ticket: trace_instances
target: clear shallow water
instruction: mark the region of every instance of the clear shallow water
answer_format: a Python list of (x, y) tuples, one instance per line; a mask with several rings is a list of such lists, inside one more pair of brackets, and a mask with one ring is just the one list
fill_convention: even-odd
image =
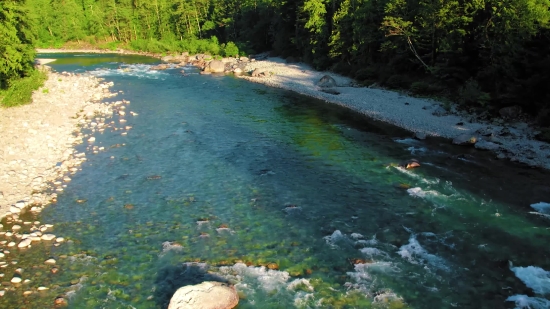
[[(205, 280), (228, 280), (236, 285), (242, 297), (238, 308), (514, 308), (516, 304), (504, 300), (513, 295), (543, 296), (523, 281), (546, 274), (529, 269), (516, 277), (518, 267), (535, 266), (550, 270), (548, 219), (531, 213), (530, 204), (550, 200), (549, 173), (497, 161), (475, 150), (454, 147), (441, 140), (425, 142), (410, 140), (404, 131), (356, 116), (350, 112), (302, 96), (229, 77), (199, 75), (195, 68), (185, 67), (186, 76), (177, 69), (151, 73), (145, 60), (131, 56), (63, 56), (63, 61), (51, 64), (57, 71), (88, 71), (115, 83), (114, 90), (125, 92), (117, 98), (131, 100), (127, 109), (140, 115), (124, 117), (132, 128), (125, 137), (118, 131), (95, 133), (96, 145), (108, 149), (95, 155), (88, 151), (88, 159), (54, 204), (33, 220), (54, 224), (54, 233), (71, 240), (58, 247), (36, 246), (21, 254), (14, 252), (8, 258), (19, 263), (5, 268), (7, 282), (16, 267), (24, 267), (29, 287), (50, 286), (51, 290), (22, 297), (23, 287), (6, 293), (0, 302), (5, 308), (39, 308), (52, 304), (56, 295), (67, 295), (71, 308), (163, 308), (176, 287)], [(416, 170), (404, 170), (390, 164), (415, 157), (423, 164)], [(57, 258), (59, 272), (53, 275), (42, 262), (49, 257)], [(86, 144), (77, 148), (85, 152)]]

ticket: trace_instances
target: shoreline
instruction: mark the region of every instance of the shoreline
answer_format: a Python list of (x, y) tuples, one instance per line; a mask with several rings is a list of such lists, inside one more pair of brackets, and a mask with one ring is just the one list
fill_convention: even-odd
[[(353, 79), (330, 72), (323, 72), (317, 71), (302, 63), (286, 63), (283, 59), (275, 57), (247, 63), (244, 72), (266, 72), (264, 77), (255, 77), (243, 75), (239, 78), (273, 87), (288, 90), (344, 107), (370, 118), (397, 126), (411, 132), (411, 136), (420, 139), (427, 137), (440, 137), (451, 139), (453, 143), (493, 152), (497, 159), (508, 159), (513, 162), (519, 162), (534, 167), (550, 170), (550, 144), (534, 139), (535, 129), (523, 122), (495, 124), (484, 121), (479, 121), (472, 119), (472, 115), (460, 113), (453, 109), (449, 112), (443, 109), (442, 103), (434, 100), (414, 97), (394, 91), (377, 88), (361, 87), (355, 86)], [(325, 89), (318, 86), (318, 82), (325, 75), (330, 75), (336, 82), (336, 86), (328, 89), (338, 91), (337, 95), (320, 91)], [(471, 143), (471, 138), (475, 138), (475, 142)]]
[[(442, 103), (432, 99), (414, 97), (391, 90), (369, 87), (357, 87), (353, 79), (330, 72), (320, 72), (303, 63), (286, 63), (282, 58), (270, 57), (265, 60), (247, 61), (242, 71), (246, 73), (256, 70), (267, 73), (255, 78), (244, 73), (238, 77), (246, 80), (291, 91), (344, 107), (372, 119), (391, 124), (411, 132), (411, 137), (422, 139), (426, 137), (440, 137), (451, 139), (454, 143), (492, 152), (498, 159), (521, 163), (534, 167), (550, 170), (550, 144), (535, 139), (536, 129), (523, 122), (506, 123), (504, 120), (496, 123), (475, 120), (473, 115), (456, 111), (453, 107), (449, 113), (442, 107)], [(36, 49), (40, 53), (65, 53), (69, 52), (134, 54), (162, 58), (160, 54), (122, 50), (77, 49), (73, 50), (57, 49)], [(337, 87), (330, 88), (340, 93), (337, 95), (324, 92), (316, 85), (323, 75), (329, 75), (336, 81)], [(474, 137), (475, 143), (469, 142)], [(199, 66), (205, 65), (203, 61)]]
[(0, 218), (11, 217), (17, 222), (20, 213), (28, 211), (39, 213), (46, 205), (56, 201), (57, 193), (62, 191), (73, 175), (80, 169), (79, 165), (86, 160), (85, 153), (76, 151), (74, 147), (87, 141), (87, 134), (82, 133), (82, 129), (93, 127), (104, 127), (105, 118), (110, 118), (113, 112), (112, 104), (100, 102), (105, 98), (116, 96), (108, 90), (112, 84), (103, 82), (98, 77), (64, 73), (48, 72), (48, 77), (43, 86), (33, 93), (32, 103), (22, 106), (0, 109), (0, 134), (3, 142), (0, 149)]

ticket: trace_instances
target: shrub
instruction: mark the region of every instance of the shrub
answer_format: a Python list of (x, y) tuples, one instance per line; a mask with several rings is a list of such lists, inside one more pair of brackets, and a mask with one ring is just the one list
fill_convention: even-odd
[(408, 88), (411, 84), (411, 82), (406, 76), (402, 75), (393, 75), (389, 77), (385, 83), (385, 86), (392, 88)]
[[(545, 108), (547, 109), (542, 109), (538, 114), (536, 119), (538, 124), (541, 126), (546, 127), (550, 127), (550, 108)], [(549, 131), (548, 138), (550, 141), (550, 129), (547, 131)]]
[(344, 62), (339, 62), (335, 64), (334, 64), (331, 69), (333, 72), (344, 75), (348, 75), (351, 72), (352, 68), (348, 63)]
[(8, 107), (20, 105), (27, 104), (31, 102), (32, 96), (33, 91), (37, 89), (42, 86), (46, 78), (46, 73), (39, 70), (35, 70), (27, 77), (14, 80), (10, 83), (10, 87), (5, 90), (0, 90), (0, 106)]
[(357, 81), (371, 80), (375, 80), (377, 77), (377, 72), (376, 68), (370, 67), (366, 67), (368, 68), (363, 68), (356, 71), (355, 75), (355, 79), (359, 80)]
[(239, 53), (239, 48), (231, 41), (224, 45), (223, 46), (223, 52), (224, 56), (229, 57), (238, 57)]
[(477, 81), (473, 79), (469, 79), (459, 90), (459, 101), (461, 104), (465, 104), (469, 105), (474, 104), (480, 104), (481, 106), (485, 106), (489, 103), (490, 99), (490, 95), (488, 93), (481, 91), (480, 87)]

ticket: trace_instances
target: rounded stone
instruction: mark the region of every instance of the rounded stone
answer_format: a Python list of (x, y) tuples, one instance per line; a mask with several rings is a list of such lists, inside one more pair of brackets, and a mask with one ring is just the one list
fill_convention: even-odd
[(41, 239), (46, 241), (50, 241), (56, 238), (57, 237), (53, 234), (45, 234), (41, 236)]
[(23, 280), (19, 277), (14, 277), (11, 279), (11, 283), (16, 284), (23, 282), (21, 281)]
[(44, 264), (49, 265), (55, 265), (56, 263), (55, 259), (49, 259), (45, 261)]
[(211, 282), (207, 281), (197, 285), (189, 285), (178, 289), (172, 297), (169, 304), (168, 309), (230, 309), (237, 306), (239, 299), (237, 292), (234, 287), (230, 286), (227, 284), (219, 282)]

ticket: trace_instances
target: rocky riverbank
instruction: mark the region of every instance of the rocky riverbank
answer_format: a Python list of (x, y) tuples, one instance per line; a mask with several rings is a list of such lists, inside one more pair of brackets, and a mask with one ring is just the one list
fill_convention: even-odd
[(106, 126), (105, 121), (113, 112), (113, 104), (99, 103), (104, 98), (114, 96), (108, 89), (113, 84), (103, 83), (97, 77), (76, 75), (69, 73), (56, 73), (50, 72), (44, 86), (33, 93), (33, 103), (19, 107), (0, 109), (0, 135), (2, 142), (0, 146), (0, 218), (9, 215), (17, 217), (20, 212), (29, 210), (37, 213), (47, 204), (56, 200), (57, 195), (71, 179), (71, 175), (77, 172), (80, 164), (86, 160), (85, 154), (75, 151), (74, 146), (87, 141), (88, 137), (81, 132), (82, 127), (100, 128)]
[[(411, 135), (421, 139), (431, 136), (437, 136), (452, 139), (453, 143), (473, 147), (484, 150), (493, 151), (498, 159), (508, 159), (515, 162), (521, 162), (534, 167), (550, 169), (550, 144), (533, 139), (537, 132), (535, 128), (524, 122), (512, 122), (494, 118), (491, 122), (476, 119), (473, 115), (451, 109), (447, 111), (439, 101), (412, 97), (398, 92), (372, 87), (358, 87), (352, 79), (329, 72), (319, 72), (302, 63), (287, 63), (281, 58), (269, 58), (263, 61), (248, 62), (243, 70), (253, 74), (240, 76), (250, 81), (293, 91), (346, 107), (374, 119), (387, 122), (411, 131)], [(324, 75), (329, 75), (332, 81), (323, 84), (320, 80)]]

